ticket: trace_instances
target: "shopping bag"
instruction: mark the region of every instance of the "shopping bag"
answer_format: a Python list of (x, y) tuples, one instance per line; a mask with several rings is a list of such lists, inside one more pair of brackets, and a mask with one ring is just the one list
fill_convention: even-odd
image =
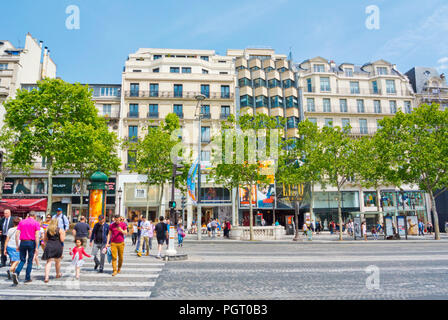
[(112, 256), (111, 249), (109, 246), (107, 249), (107, 257), (108, 263), (111, 263), (112, 261)]

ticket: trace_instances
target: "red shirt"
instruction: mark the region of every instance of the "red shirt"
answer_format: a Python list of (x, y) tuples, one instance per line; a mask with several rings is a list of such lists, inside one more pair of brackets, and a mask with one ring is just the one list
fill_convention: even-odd
[(72, 261), (75, 257), (77, 252), (79, 255), (79, 260), (82, 260), (84, 255), (90, 258), (91, 256), (85, 252), (84, 248), (82, 247), (76, 247), (74, 248), (73, 248), (71, 253), (69, 253), (73, 255)]
[(117, 224), (115, 222), (111, 224), (109, 228), (109, 232), (111, 232), (110, 242), (113, 243), (123, 243), (124, 241), (124, 237), (123, 233), (118, 230), (118, 226), (119, 227), (124, 231), (126, 231), (127, 227), (125, 223), (121, 223)]

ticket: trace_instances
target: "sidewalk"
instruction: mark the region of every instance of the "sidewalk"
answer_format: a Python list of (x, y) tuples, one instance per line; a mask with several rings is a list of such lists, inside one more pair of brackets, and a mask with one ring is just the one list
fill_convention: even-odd
[(316, 234), (312, 236), (312, 241), (308, 241), (301, 231), (300, 234), (300, 240), (296, 242), (293, 241), (294, 235), (288, 235), (282, 236), (282, 238), (278, 240), (257, 240), (253, 241), (243, 240), (236, 240), (223, 238), (222, 233), (220, 237), (211, 238), (207, 234), (203, 234), (200, 241), (197, 240), (197, 234), (187, 234), (183, 241), (186, 243), (215, 243), (219, 244), (226, 243), (358, 243), (362, 244), (371, 243), (391, 243), (402, 242), (415, 243), (448, 242), (448, 233), (441, 233), (440, 236), (441, 240), (435, 240), (434, 234), (430, 235), (428, 234), (424, 236), (409, 236), (407, 241), (404, 236), (399, 240), (384, 240), (384, 236), (379, 236), (379, 240), (374, 240), (372, 236), (368, 236), (368, 242), (361, 239), (354, 240), (353, 237), (348, 236), (345, 232), (343, 235), (343, 242), (339, 242), (339, 234), (331, 234), (327, 230), (326, 232), (322, 232), (318, 235)]

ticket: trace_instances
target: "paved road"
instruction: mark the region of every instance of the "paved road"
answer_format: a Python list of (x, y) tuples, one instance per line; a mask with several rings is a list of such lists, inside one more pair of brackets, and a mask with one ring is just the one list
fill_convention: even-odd
[[(187, 243), (182, 251), (189, 255), (189, 261), (168, 262), (163, 270), (152, 291), (151, 299), (197, 299), (201, 300), (218, 299), (396, 299), (448, 299), (448, 242), (423, 242), (411, 243), (382, 241), (365, 243), (361, 241), (357, 243), (231, 243)], [(379, 270), (379, 282), (372, 281), (373, 275), (372, 270)], [(366, 270), (369, 266), (375, 266), (367, 274)], [(369, 276), (369, 288), (365, 284)], [(375, 289), (375, 283), (379, 283), (379, 288)]]
[[(137, 257), (128, 239), (125, 247), (124, 262), (121, 273), (112, 278), (112, 265), (106, 262), (103, 275), (94, 270), (94, 259), (86, 258), (85, 263), (81, 270), (80, 282), (74, 279), (74, 269), (70, 268), (71, 264), (71, 257), (68, 249), (74, 247), (70, 235), (65, 243), (65, 247), (62, 265), (63, 278), (55, 279), (55, 272), (54, 263), (50, 276), (50, 283), (44, 283), (44, 269), (32, 270), (32, 283), (24, 284), (26, 264), (20, 275), (18, 286), (14, 286), (11, 280), (7, 279), (5, 267), (0, 269), (0, 300), (11, 299), (34, 299), (38, 300), (45, 299), (115, 299), (150, 299), (151, 290), (164, 266), (165, 262), (150, 256)], [(41, 267), (45, 266), (45, 262), (41, 261)], [(90, 253), (90, 247), (85, 250)], [(40, 257), (43, 251), (40, 250)]]

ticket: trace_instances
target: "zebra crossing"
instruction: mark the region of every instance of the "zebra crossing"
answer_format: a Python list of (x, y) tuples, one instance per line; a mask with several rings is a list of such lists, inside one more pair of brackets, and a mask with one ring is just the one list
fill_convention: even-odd
[[(50, 273), (50, 282), (44, 283), (44, 275), (45, 261), (40, 260), (41, 270), (33, 269), (31, 275), (32, 282), (24, 285), (24, 280), (26, 272), (26, 263), (19, 277), (19, 285), (15, 286), (12, 280), (8, 280), (6, 272), (9, 268), (5, 267), (0, 269), (0, 300), (17, 299), (34, 299), (38, 300), (51, 299), (127, 299), (131, 300), (142, 299), (149, 299), (151, 295), (151, 290), (154, 286), (165, 264), (164, 260), (159, 260), (152, 256), (136, 257), (135, 247), (127, 240), (124, 252), (124, 262), (120, 273), (112, 278), (112, 265), (106, 260), (103, 273), (95, 272), (93, 258), (84, 257), (85, 262), (81, 270), (80, 280), (75, 280), (75, 271), (71, 264), (72, 258), (69, 253), (69, 249), (73, 247), (73, 242), (67, 239), (65, 245), (63, 259), (61, 263), (62, 278), (55, 279), (56, 271), (53, 263)], [(90, 254), (90, 247), (86, 247), (86, 252)], [(42, 257), (42, 250), (39, 250), (39, 257)]]

